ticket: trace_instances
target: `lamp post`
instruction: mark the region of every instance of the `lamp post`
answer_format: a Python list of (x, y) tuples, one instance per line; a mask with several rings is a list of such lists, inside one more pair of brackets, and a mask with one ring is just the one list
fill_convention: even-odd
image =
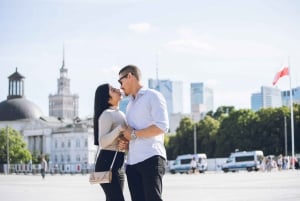
[(284, 129), (285, 143), (285, 156), (287, 156), (287, 129), (286, 116), (284, 116)]
[(6, 129), (7, 135), (7, 174), (9, 174), (10, 165), (9, 158), (9, 131), (8, 133), (9, 130), (7, 125)]
[(194, 121), (194, 153), (196, 156), (197, 152), (197, 142), (196, 129), (196, 124)]

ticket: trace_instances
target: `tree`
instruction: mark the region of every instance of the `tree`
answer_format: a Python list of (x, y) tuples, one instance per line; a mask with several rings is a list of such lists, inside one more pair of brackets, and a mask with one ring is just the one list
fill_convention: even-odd
[(218, 132), (220, 124), (218, 120), (215, 119), (210, 116), (207, 116), (197, 124), (197, 149), (198, 153), (206, 153), (208, 157), (213, 157), (215, 154), (217, 132)]
[(221, 157), (228, 156), (229, 154), (237, 149), (242, 150), (249, 150), (254, 149), (255, 144), (250, 140), (256, 140), (252, 138), (255, 126), (251, 125), (253, 121), (256, 117), (255, 113), (251, 110), (247, 109), (242, 109), (240, 110), (234, 111), (227, 117), (222, 120), (219, 131), (217, 135), (216, 144), (216, 156)]
[(166, 148), (168, 159), (173, 160), (171, 159), (175, 159), (177, 155), (184, 154), (193, 153), (193, 124), (191, 119), (186, 117), (180, 121), (180, 125), (179, 126), (176, 130), (176, 134), (169, 137), (168, 143), (166, 144)]
[[(23, 139), (22, 135), (17, 131), (9, 127), (7, 128), (0, 129), (0, 163), (7, 163), (7, 135), (8, 137), (9, 153), (9, 157), (10, 163), (27, 163), (32, 159), (30, 151), (26, 148), (26, 144)], [(8, 135), (7, 133), (8, 130)]]

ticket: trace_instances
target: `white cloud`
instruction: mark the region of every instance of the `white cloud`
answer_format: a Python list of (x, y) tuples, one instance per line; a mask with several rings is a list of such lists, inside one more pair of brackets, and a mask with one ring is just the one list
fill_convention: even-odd
[(187, 28), (178, 28), (176, 32), (178, 36), (178, 39), (173, 40), (166, 43), (165, 48), (170, 51), (174, 51), (187, 53), (192, 54), (202, 54), (207, 52), (211, 52), (214, 48), (210, 43), (209, 37), (202, 33), (198, 33), (197, 31)]
[(149, 23), (143, 22), (142, 23), (132, 24), (131, 24), (128, 26), (129, 30), (139, 33), (144, 33), (149, 31), (153, 28), (152, 27)]
[(168, 42), (166, 46), (168, 50), (169, 49), (181, 51), (198, 51), (196, 52), (203, 51), (209, 51), (213, 49), (208, 43), (202, 42), (197, 40), (189, 39), (183, 39), (179, 40), (176, 40)]

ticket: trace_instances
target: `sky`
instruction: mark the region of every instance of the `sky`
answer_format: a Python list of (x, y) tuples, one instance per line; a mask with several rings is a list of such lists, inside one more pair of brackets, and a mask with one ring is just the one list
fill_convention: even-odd
[[(39, 106), (45, 115), (49, 114), (48, 107), (49, 101), (47, 96), (57, 94), (57, 81), (63, 58), (63, 46), (65, 51), (65, 66), (68, 70), (68, 76), (71, 80), (71, 94), (79, 94), (79, 117), (91, 116), (93, 112), (93, 102), (95, 89), (100, 84), (109, 83), (118, 88), (118, 73), (121, 68), (129, 64), (137, 65), (143, 73), (142, 83), (146, 86), (149, 78), (169, 79), (184, 82), (184, 112), (190, 112), (190, 102), (189, 87), (191, 82), (203, 82), (214, 90), (214, 108), (221, 106), (233, 106), (238, 109), (247, 109), (251, 107), (251, 94), (260, 92), (261, 86), (272, 86), (272, 82), (275, 75), (285, 64), (290, 66), (292, 87), (300, 86), (300, 1), (294, 0), (253, 0), (249, 1), (237, 0), (184, 0), (22, 0), (0, 0), (0, 102), (6, 100), (8, 93), (8, 76), (15, 72), (17, 67), (19, 73), (25, 76), (25, 97)], [(282, 90), (289, 90), (289, 77), (282, 77), (275, 86)]]

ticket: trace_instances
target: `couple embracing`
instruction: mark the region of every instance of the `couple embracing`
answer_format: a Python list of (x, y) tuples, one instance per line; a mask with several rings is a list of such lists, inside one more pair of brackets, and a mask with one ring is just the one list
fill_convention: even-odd
[[(107, 84), (100, 85), (97, 89), (95, 94), (94, 111), (94, 133), (95, 145), (99, 145), (101, 148), (95, 167), (95, 171), (107, 171), (113, 159), (116, 149), (118, 151), (112, 171), (112, 179), (111, 183), (105, 184), (100, 184), (106, 196), (106, 200), (113, 201), (124, 201), (123, 190), (125, 178), (125, 174), (122, 168), (125, 156), (125, 150), (128, 150), (127, 154), (126, 173), (128, 185), (132, 201), (162, 201), (162, 180), (165, 173), (166, 155), (166, 151), (164, 145), (164, 134), (168, 131), (169, 125), (168, 115), (166, 101), (162, 94), (156, 90), (145, 88), (141, 83), (141, 72), (139, 68), (133, 65), (127, 65), (119, 71), (119, 77), (120, 89), (117, 89)], [(126, 115), (118, 109), (121, 98), (120, 88), (126, 96), (131, 96), (126, 111)]]

